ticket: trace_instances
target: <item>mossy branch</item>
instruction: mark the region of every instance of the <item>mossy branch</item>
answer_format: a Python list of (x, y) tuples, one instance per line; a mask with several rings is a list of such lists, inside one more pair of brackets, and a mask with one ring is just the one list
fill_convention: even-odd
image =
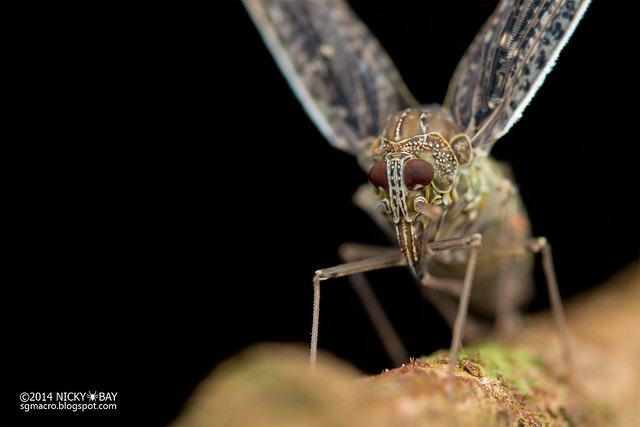
[(448, 376), (447, 359), (444, 351), (372, 377), (366, 377), (345, 362), (324, 353), (315, 372), (309, 372), (307, 348), (280, 344), (263, 344), (250, 348), (218, 366), (196, 390), (175, 425), (323, 426), (334, 425), (382, 426), (389, 425), (462, 425), (503, 426), (640, 425), (640, 270), (636, 263), (593, 292), (577, 297), (566, 305), (574, 359), (568, 368), (562, 360), (554, 323), (550, 315), (540, 314), (526, 319), (524, 328), (516, 336), (465, 348), (454, 377), (454, 400), (447, 399), (445, 389)]

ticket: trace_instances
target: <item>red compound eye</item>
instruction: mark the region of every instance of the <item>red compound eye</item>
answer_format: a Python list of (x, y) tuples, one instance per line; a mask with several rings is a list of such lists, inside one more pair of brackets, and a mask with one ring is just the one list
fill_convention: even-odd
[(388, 191), (389, 187), (387, 173), (387, 166), (385, 161), (377, 161), (373, 166), (370, 171), (368, 176), (369, 180), (376, 188), (380, 188), (384, 190), (384, 191)]
[(420, 159), (412, 159), (406, 162), (404, 170), (404, 178), (405, 184), (409, 190), (414, 190), (428, 185), (432, 182), (434, 174), (434, 168), (427, 162)]

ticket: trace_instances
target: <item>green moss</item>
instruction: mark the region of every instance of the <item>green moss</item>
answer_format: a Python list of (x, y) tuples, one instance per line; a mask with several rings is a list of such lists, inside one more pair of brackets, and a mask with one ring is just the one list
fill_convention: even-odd
[(535, 378), (540, 377), (537, 374), (543, 366), (542, 361), (538, 358), (531, 355), (525, 351), (509, 349), (495, 343), (487, 342), (483, 342), (475, 345), (466, 351), (466, 355), (461, 356), (462, 359), (469, 360), (481, 365), (485, 374), (496, 378), (501, 377), (510, 387), (514, 387), (524, 394), (528, 394), (535, 385)]
[[(472, 362), (480, 366), (484, 374), (497, 380), (502, 379), (508, 386), (516, 389), (523, 394), (528, 394), (535, 385), (535, 378), (540, 376), (536, 374), (544, 367), (542, 361), (523, 350), (513, 350), (491, 342), (481, 342), (469, 347), (458, 357), (462, 360)], [(447, 354), (441, 350), (428, 356), (423, 356), (419, 359), (439, 363), (447, 363)], [(459, 365), (459, 369), (469, 369)]]

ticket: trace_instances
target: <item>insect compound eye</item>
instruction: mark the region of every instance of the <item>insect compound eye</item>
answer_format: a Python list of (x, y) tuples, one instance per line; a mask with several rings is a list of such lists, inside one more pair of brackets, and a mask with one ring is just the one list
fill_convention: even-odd
[(405, 184), (409, 190), (415, 190), (421, 187), (427, 186), (432, 182), (434, 175), (434, 168), (427, 162), (420, 159), (412, 159), (406, 162), (404, 170), (404, 178)]
[(386, 161), (377, 161), (370, 170), (368, 177), (370, 182), (377, 188), (379, 188), (385, 191), (389, 191), (389, 186), (388, 182)]

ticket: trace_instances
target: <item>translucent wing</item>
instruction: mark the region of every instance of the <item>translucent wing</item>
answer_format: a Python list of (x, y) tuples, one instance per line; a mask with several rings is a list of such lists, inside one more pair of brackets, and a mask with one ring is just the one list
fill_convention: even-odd
[(495, 11), (482, 28), (464, 55), (453, 76), (444, 104), (452, 113), (457, 123), (470, 137), (474, 146), (489, 146), (507, 132), (518, 119), (553, 66), (561, 49), (565, 45), (589, 4), (589, 0), (502, 0)]
[(388, 116), (401, 108), (418, 105), (408, 90), (387, 54), (365, 26), (343, 1), (266, 1), (244, 0), (245, 6), (284, 75), (308, 114), (332, 145), (357, 156), (359, 142), (365, 137), (379, 135)]

